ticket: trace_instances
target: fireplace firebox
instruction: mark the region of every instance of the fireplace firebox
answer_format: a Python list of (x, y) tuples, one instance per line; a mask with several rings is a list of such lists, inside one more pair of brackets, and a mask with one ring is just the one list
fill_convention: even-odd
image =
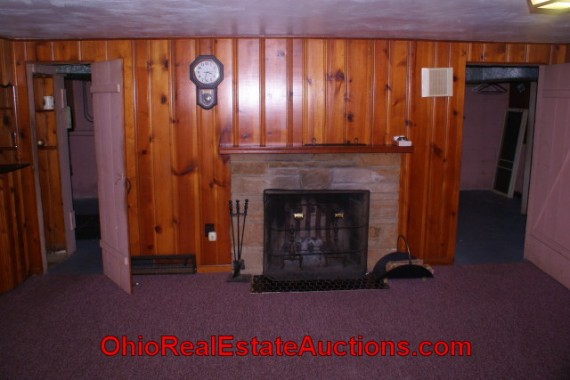
[(366, 190), (295, 190), (265, 189), (264, 194), (264, 231), (263, 272), (265, 276), (276, 279), (345, 279), (362, 278), (367, 269), (367, 254), (370, 192)]

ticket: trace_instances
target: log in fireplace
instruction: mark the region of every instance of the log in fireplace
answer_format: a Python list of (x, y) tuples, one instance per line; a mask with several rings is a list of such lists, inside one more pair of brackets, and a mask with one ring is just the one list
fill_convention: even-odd
[(264, 194), (264, 228), (263, 275), (276, 279), (344, 279), (363, 278), (367, 269), (367, 254), (370, 192), (366, 190), (295, 190), (265, 189)]

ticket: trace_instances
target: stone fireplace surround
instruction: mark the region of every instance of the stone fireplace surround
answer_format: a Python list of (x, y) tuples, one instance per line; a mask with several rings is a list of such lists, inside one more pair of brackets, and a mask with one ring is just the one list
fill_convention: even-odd
[(243, 201), (249, 198), (249, 207), (245, 230), (242, 254), (246, 268), (242, 273), (255, 275), (263, 273), (263, 238), (264, 234), (263, 197), (263, 189), (306, 190), (335, 189), (370, 190), (370, 204), (367, 267), (370, 272), (379, 259), (396, 248), (398, 217), (398, 204), (401, 155), (390, 153), (294, 154), (231, 154), (231, 199)]

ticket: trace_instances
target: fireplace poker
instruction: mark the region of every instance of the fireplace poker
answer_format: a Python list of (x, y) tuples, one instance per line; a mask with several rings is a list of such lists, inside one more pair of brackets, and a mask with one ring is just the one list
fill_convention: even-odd
[(234, 224), (234, 218), (233, 203), (231, 199), (229, 202), (229, 211), (231, 226), (230, 224), (232, 242), (233, 250), (233, 255), (234, 263), (237, 259), (237, 254), (235, 241)]
[[(240, 274), (241, 269), (246, 269), (242, 257), (242, 251), (245, 227), (245, 223), (248, 211), (248, 199), (246, 199), (244, 204), (243, 213), (241, 210), (240, 201), (236, 199), (235, 209), (235, 213), (232, 200), (229, 201), (229, 210), (231, 221), (231, 225), (230, 223), (233, 251), (233, 274), (227, 281), (240, 282), (249, 281), (250, 276), (244, 276)], [(237, 226), (234, 226), (234, 216), (236, 219)], [(243, 218), (243, 220), (239, 219)]]

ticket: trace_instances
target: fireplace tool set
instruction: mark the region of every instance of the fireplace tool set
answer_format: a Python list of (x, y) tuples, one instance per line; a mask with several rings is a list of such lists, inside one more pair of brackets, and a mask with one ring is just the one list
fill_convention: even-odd
[[(231, 224), (231, 233), (233, 253), (233, 272), (227, 282), (250, 282), (251, 276), (241, 274), (241, 270), (245, 268), (244, 260), (242, 258), (242, 251), (246, 217), (247, 217), (249, 200), (247, 198), (244, 205), (243, 212), (240, 208), (240, 200), (235, 200), (235, 211), (234, 209), (234, 205), (232, 200), (229, 201), (229, 212)], [(234, 227), (234, 218), (236, 222)]]

